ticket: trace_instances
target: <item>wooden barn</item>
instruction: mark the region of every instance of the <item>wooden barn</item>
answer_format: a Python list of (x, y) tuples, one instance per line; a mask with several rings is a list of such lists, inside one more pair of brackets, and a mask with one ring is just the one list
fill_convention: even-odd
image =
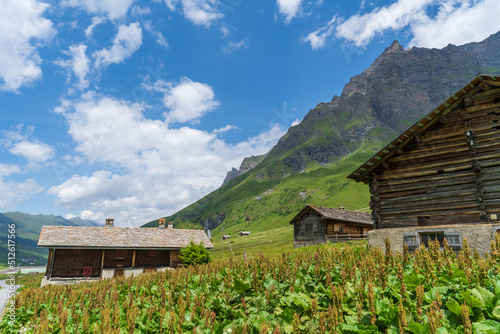
[[(370, 233), (369, 240), (373, 237), (373, 244), (388, 236), (395, 239), (397, 249), (401, 249), (403, 242), (412, 247), (417, 247), (435, 238), (441, 242), (445, 239), (456, 248), (461, 248), (461, 240), (465, 237), (484, 252), (488, 251), (489, 243), (498, 229), (496, 225), (500, 212), (500, 76), (480, 74), (401, 134), (351, 174), (350, 178), (370, 185), (372, 217), (376, 232)], [(396, 228), (397, 233), (393, 231), (379, 232)]]
[(337, 209), (310, 205), (306, 205), (290, 222), (294, 227), (294, 248), (297, 248), (310, 245), (324, 243), (328, 241), (335, 242), (365, 239), (369, 230), (373, 229), (373, 225), (370, 213), (365, 212), (345, 210), (343, 207)]
[(207, 249), (213, 249), (213, 246), (203, 230), (196, 230), (174, 229), (171, 223), (165, 229), (165, 219), (160, 219), (158, 228), (122, 228), (113, 226), (113, 219), (107, 219), (105, 227), (57, 226), (43, 226), (37, 246), (49, 249), (49, 254), (46, 271), (45, 284), (50, 284), (51, 280), (55, 282), (66, 279), (81, 278), (92, 278), (96, 279), (136, 275), (146, 271), (163, 270), (167, 268), (174, 268), (182, 264), (179, 254), (180, 250), (189, 245), (190, 241), (203, 244)]

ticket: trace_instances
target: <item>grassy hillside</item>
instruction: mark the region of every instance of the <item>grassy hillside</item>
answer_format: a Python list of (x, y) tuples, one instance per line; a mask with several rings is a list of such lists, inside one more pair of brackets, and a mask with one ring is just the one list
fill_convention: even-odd
[[(41, 265), (45, 265), (48, 252), (46, 249), (38, 248), (37, 244), (42, 227), (51, 225), (58, 226), (76, 226), (74, 222), (67, 220), (60, 216), (48, 215), (31, 215), (26, 213), (16, 212), (8, 212), (0, 215), (0, 249), (7, 250), (7, 239), (8, 227), (11, 223), (15, 225), (16, 256), (16, 265), (25, 265), (30, 264)], [(7, 264), (7, 252), (0, 252), (0, 264)], [(82, 221), (77, 225), (88, 226), (93, 226), (91, 222)]]
[[(230, 241), (225, 241), (223, 257), (232, 256), (230, 245), (235, 256), (242, 255), (245, 250), (249, 256), (260, 253), (271, 253), (281, 250), (288, 250), (293, 248), (293, 229), (288, 222), (307, 204), (334, 207), (342, 206), (351, 210), (368, 210), (369, 193), (367, 185), (354, 182), (346, 178), (349, 174), (378, 150), (380, 143), (376, 141), (366, 141), (362, 148), (351, 154), (344, 156), (337, 161), (326, 166), (313, 163), (302, 173), (292, 173), (285, 177), (281, 177), (284, 167), (279, 160), (261, 164), (254, 169), (230, 181), (209, 195), (167, 219), (179, 225), (186, 221), (210, 226), (211, 222), (218, 218), (223, 219), (223, 223), (212, 230), (212, 241), (215, 247), (213, 258), (222, 258), (221, 246), (222, 224), (225, 234), (231, 235)], [(238, 237), (238, 231), (252, 231), (250, 236)], [(153, 221), (144, 226), (155, 226), (158, 221)]]

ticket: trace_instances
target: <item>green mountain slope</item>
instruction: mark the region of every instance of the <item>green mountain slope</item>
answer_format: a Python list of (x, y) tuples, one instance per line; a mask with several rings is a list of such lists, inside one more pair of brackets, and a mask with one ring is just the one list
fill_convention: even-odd
[[(348, 209), (366, 209), (369, 205), (368, 187), (348, 181), (345, 177), (370, 157), (391, 139), (441, 102), (479, 72), (500, 73), (500, 32), (481, 42), (458, 46), (450, 45), (442, 49), (413, 48), (406, 50), (396, 41), (383, 52), (370, 67), (347, 83), (340, 96), (334, 96), (331, 102), (320, 103), (305, 116), (301, 123), (289, 129), (270, 152), (251, 165), (243, 164), (239, 171), (235, 169), (229, 173), (222, 187), (168, 218), (176, 224), (188, 221), (213, 231), (214, 240), (219, 240), (223, 223), (224, 233), (233, 235), (240, 230), (252, 230), (252, 238), (274, 239), (271, 247), (291, 247), (292, 233), (288, 222), (306, 203), (335, 207), (342, 205)], [(231, 239), (235, 247), (244, 239)], [(262, 244), (258, 242), (256, 247), (262, 250)], [(157, 220), (145, 225), (154, 226)]]
[[(58, 226), (96, 226), (91, 222), (81, 220), (75, 223), (60, 216), (48, 215), (31, 215), (26, 213), (16, 212), (7, 212), (0, 215), (0, 249), (7, 250), (7, 239), (9, 231), (9, 225), (15, 224), (15, 250), (16, 265), (21, 265), (26, 264), (45, 265), (48, 251), (37, 247), (38, 240), (42, 227), (51, 225)], [(0, 253), (0, 264), (6, 264), (8, 255), (5, 251)]]

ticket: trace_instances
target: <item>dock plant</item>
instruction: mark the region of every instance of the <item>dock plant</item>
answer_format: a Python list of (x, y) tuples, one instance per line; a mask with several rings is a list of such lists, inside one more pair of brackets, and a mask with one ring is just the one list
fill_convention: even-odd
[(144, 274), (133, 278), (106, 280), (91, 284), (26, 288), (16, 295), (16, 320), (12, 322), (5, 316), (0, 323), (1, 333), (194, 333), (282, 334), (305, 333), (500, 333), (500, 327), (500, 254), (499, 239), (492, 243), (490, 255), (478, 255), (464, 241), (464, 248), (457, 254), (445, 244), (442, 249), (436, 244), (403, 254), (388, 252), (359, 243), (339, 245), (324, 245), (268, 256), (259, 256), (247, 259), (231, 259), (174, 270)]

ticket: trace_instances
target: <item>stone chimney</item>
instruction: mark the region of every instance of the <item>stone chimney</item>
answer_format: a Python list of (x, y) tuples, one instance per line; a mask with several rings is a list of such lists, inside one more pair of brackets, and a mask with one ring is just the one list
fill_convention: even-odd
[(169, 222), (168, 225), (168, 229), (174, 229), (173, 223), (171, 222)]
[(107, 218), (105, 223), (105, 227), (113, 227), (114, 225), (114, 219), (112, 218)]
[(161, 229), (165, 229), (166, 219), (164, 218), (160, 218), (158, 221), (158, 228)]

